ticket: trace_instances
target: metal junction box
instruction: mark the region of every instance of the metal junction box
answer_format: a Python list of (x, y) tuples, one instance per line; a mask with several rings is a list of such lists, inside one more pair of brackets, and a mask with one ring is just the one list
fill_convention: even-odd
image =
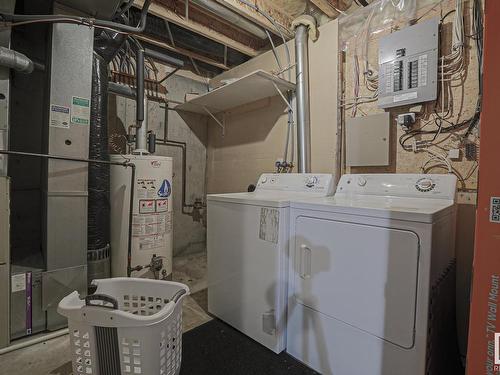
[(432, 19), (404, 29), (381, 38), (379, 48), (379, 95), (378, 104), (380, 108), (388, 108), (417, 103), (437, 100), (438, 74), (439, 34), (439, 18)]

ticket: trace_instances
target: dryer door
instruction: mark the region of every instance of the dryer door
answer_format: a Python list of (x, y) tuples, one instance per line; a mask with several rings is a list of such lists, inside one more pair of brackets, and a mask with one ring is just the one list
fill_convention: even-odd
[(405, 348), (413, 347), (414, 336), (419, 250), (419, 239), (415, 233), (408, 231), (350, 223), (303, 217), (297, 217), (294, 256), (294, 296), (297, 302), (356, 328)]

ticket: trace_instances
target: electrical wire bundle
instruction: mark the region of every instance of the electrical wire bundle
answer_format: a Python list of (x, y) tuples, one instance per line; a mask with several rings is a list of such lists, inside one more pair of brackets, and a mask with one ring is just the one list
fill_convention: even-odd
[(449, 12), (444, 16), (442, 18), (442, 23), (450, 14), (454, 13), (455, 15), (453, 23), (452, 42), (452, 50), (450, 54), (441, 57), (438, 71), (441, 82), (451, 81), (457, 79), (461, 79), (463, 71), (464, 63), (465, 30), (464, 27), (464, 11), (463, 0), (456, 0), (455, 9)]
[(481, 4), (481, 0), (474, 0), (473, 7), (472, 27), (473, 33), (470, 37), (476, 42), (478, 68), (478, 72), (479, 92), (478, 99), (476, 105), (476, 112), (473, 120), (470, 124), (464, 137), (468, 137), (470, 135), (474, 128), (478, 127), (480, 120), (480, 115), (482, 106), (483, 82), (483, 14)]
[[(355, 41), (354, 48), (353, 63), (354, 61), (353, 72), (353, 97), (342, 99), (341, 107), (352, 110), (351, 115), (353, 117), (357, 116), (358, 105), (373, 102), (378, 100), (378, 72), (370, 67), (368, 56), (368, 45), (370, 33), (370, 26), (375, 14), (376, 8), (374, 7), (365, 21), (362, 26), (358, 36)], [(361, 85), (360, 74), (361, 76), (360, 59), (363, 66), (363, 76), (364, 84), (368, 91), (374, 92), (372, 96), (360, 96)]]
[[(449, 151), (439, 145), (448, 138), (439, 139), (440, 135), (451, 134), (467, 128), (464, 134), (455, 138), (461, 139), (461, 146), (471, 142), (467, 140), (474, 128), (478, 126), (480, 118), (482, 90), (482, 36), (483, 24), (480, 0), (474, 0), (473, 7), (473, 20), (472, 24), (473, 34), (469, 36), (465, 34), (464, 23), (464, 13), (463, 0), (456, 0), (456, 8), (442, 17), (442, 23), (450, 14), (455, 13), (453, 28), (452, 52), (440, 58), (439, 77), (441, 84), (440, 96), (441, 100), (440, 111), (437, 110), (438, 97), (431, 118), (418, 129), (409, 130), (399, 137), (399, 143), (403, 150), (410, 152), (426, 152), (431, 156), (421, 166), (423, 174), (434, 168), (445, 168), (450, 173), (456, 174), (465, 189), (465, 181), (473, 175), (478, 165), (476, 160), (464, 177), (453, 167), (447, 155), (431, 150), (431, 145), (445, 151)], [(470, 37), (476, 41), (478, 65), (479, 85), (479, 94), (474, 114), (467, 120), (456, 122), (451, 121), (452, 114), (450, 108), (451, 104), (445, 105), (446, 90), (448, 94), (448, 100), (452, 100), (451, 81), (458, 80), (462, 86), (464, 82), (465, 67), (464, 63), (465, 37)], [(425, 129), (432, 123), (437, 127), (431, 130)], [(420, 136), (430, 136), (426, 139), (415, 140)]]

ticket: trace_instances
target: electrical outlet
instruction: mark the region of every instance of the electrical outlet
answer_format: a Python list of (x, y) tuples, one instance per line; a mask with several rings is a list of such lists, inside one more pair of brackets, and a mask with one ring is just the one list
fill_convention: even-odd
[(410, 130), (415, 123), (416, 119), (416, 114), (414, 113), (405, 113), (397, 116), (396, 120), (397, 124), (403, 128), (405, 130)]

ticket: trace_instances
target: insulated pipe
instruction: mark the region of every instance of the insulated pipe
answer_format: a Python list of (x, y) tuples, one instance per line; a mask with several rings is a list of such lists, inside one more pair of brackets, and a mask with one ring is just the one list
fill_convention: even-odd
[(22, 73), (32, 73), (34, 69), (34, 65), (33, 61), (23, 54), (14, 50), (4, 47), (0, 47), (0, 65), (8, 68), (13, 69)]
[(296, 85), (297, 121), (297, 138), (298, 160), (298, 173), (309, 173), (311, 170), (311, 152), (310, 147), (311, 143), (310, 134), (310, 113), (309, 90), (309, 72), (308, 49), (308, 39), (309, 27), (300, 23), (295, 30), (295, 47), (296, 69)]
[(180, 68), (184, 67), (184, 61), (165, 54), (151, 49), (145, 48), (144, 53), (146, 56), (158, 61), (177, 68)]
[(222, 5), (212, 0), (189, 0), (194, 4), (200, 7), (205, 9), (214, 14), (223, 18), (227, 21), (248, 32), (264, 40), (267, 36), (264, 30), (260, 27), (243, 17)]
[(131, 99), (135, 100), (136, 96), (136, 90), (127, 85), (122, 84), (109, 81), (108, 86), (108, 92), (121, 96)]
[[(88, 216), (87, 247), (87, 260), (88, 280), (110, 277), (110, 258), (104, 254), (109, 253), (110, 235), (110, 165), (104, 164), (89, 163), (88, 170)], [(96, 160), (109, 160), (108, 141), (108, 62), (95, 51), (93, 55), (91, 101), (89, 138), (89, 158)]]
[(144, 119), (144, 99), (145, 95), (144, 90), (144, 54), (144, 50), (139, 47), (136, 50), (136, 111), (136, 115), (137, 127), (141, 126)]

